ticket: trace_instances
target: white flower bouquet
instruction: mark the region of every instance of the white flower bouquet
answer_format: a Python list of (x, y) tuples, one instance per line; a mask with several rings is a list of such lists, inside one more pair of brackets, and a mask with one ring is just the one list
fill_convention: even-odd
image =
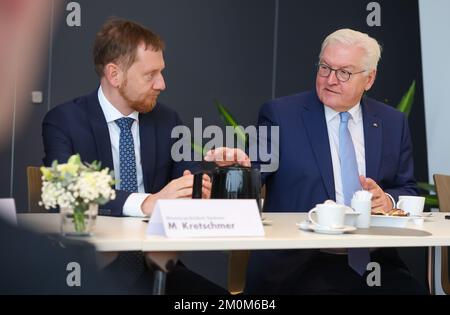
[(42, 177), (42, 191), (40, 204), (47, 209), (59, 207), (61, 212), (66, 209), (73, 211), (71, 216), (74, 224), (75, 232), (80, 233), (86, 232), (85, 212), (93, 205), (102, 205), (115, 198), (115, 192), (112, 186), (115, 182), (111, 171), (107, 168), (101, 169), (101, 163), (96, 161), (90, 164), (82, 163), (79, 155), (77, 154), (70, 157), (67, 163), (63, 164), (54, 161), (51, 167), (41, 167)]

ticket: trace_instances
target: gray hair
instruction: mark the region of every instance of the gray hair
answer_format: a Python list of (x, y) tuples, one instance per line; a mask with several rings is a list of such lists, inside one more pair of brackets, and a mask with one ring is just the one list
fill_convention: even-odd
[(360, 47), (365, 50), (365, 55), (363, 65), (368, 71), (377, 70), (378, 63), (381, 58), (381, 53), (382, 49), (379, 43), (375, 39), (371, 37), (367, 34), (349, 29), (341, 29), (334, 32), (326, 37), (322, 44), (321, 51), (319, 57), (321, 60), (323, 52), (328, 45), (334, 43), (338, 43), (350, 46), (355, 46)]

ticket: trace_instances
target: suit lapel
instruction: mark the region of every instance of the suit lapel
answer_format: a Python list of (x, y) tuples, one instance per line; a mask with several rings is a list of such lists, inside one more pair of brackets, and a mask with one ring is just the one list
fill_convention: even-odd
[(140, 141), (141, 161), (143, 173), (144, 184), (146, 192), (150, 192), (153, 185), (154, 174), (155, 170), (156, 156), (156, 134), (155, 125), (152, 119), (151, 113), (146, 114), (139, 114), (139, 133)]
[(111, 147), (111, 143), (110, 136), (107, 124), (103, 112), (99, 103), (98, 98), (97, 91), (88, 96), (87, 108), (88, 116), (89, 121), (93, 132), (93, 136), (95, 140), (98, 160), (102, 162), (102, 166), (108, 167), (112, 170), (114, 168), (113, 164)]
[(366, 177), (369, 177), (378, 182), (379, 171), (381, 155), (382, 143), (382, 121), (376, 114), (370, 106), (370, 100), (365, 99), (361, 102), (363, 118), (365, 151), (366, 169)]
[(308, 135), (309, 141), (314, 153), (329, 199), (335, 199), (335, 192), (333, 172), (331, 154), (327, 128), (323, 105), (318, 99), (315, 93), (314, 93), (309, 104), (304, 108), (306, 109), (302, 114), (302, 120)]

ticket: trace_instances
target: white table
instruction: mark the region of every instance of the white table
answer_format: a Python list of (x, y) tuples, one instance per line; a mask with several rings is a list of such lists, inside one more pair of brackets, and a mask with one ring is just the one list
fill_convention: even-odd
[[(99, 216), (97, 222), (94, 236), (81, 238), (95, 245), (98, 251), (177, 251), (238, 250), (288, 249), (383, 247), (415, 247), (450, 246), (450, 220), (446, 220), (443, 213), (433, 213), (433, 217), (427, 218), (421, 227), (410, 222), (406, 228), (385, 228), (379, 227), (367, 229), (359, 229), (351, 233), (338, 235), (328, 235), (299, 230), (295, 224), (305, 219), (307, 214), (301, 213), (264, 213), (264, 217), (272, 222), (265, 227), (266, 236), (251, 238), (245, 237), (172, 239), (160, 236), (146, 236), (147, 223), (141, 218), (122, 217), (122, 218)], [(29, 227), (39, 232), (48, 233), (58, 233), (60, 221), (59, 214), (20, 214), (18, 217), (19, 225)]]
[[(433, 213), (433, 217), (426, 218), (422, 226), (415, 225), (410, 222), (406, 228), (389, 228), (373, 227), (369, 229), (359, 229), (351, 233), (339, 235), (327, 235), (299, 230), (295, 223), (306, 219), (306, 213), (264, 213), (264, 216), (270, 224), (265, 225), (265, 236), (256, 238), (241, 237), (229, 238), (206, 238), (172, 239), (160, 236), (146, 236), (147, 223), (141, 218), (120, 217), (122, 218), (100, 216), (98, 217), (94, 236), (81, 238), (95, 245), (97, 251), (106, 252), (129, 251), (197, 251), (287, 249), (384, 247), (421, 247), (450, 246), (450, 220), (446, 220), (444, 213)], [(18, 219), (19, 225), (27, 227), (42, 233), (59, 233), (60, 223), (60, 214), (19, 214)], [(163, 272), (155, 272), (154, 294), (160, 294), (164, 293), (165, 277)]]

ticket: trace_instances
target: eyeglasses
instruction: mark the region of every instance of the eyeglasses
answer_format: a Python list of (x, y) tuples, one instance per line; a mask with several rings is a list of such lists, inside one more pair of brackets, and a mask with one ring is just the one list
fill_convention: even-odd
[(332, 71), (335, 71), (337, 79), (341, 82), (347, 82), (350, 78), (353, 75), (362, 73), (367, 71), (368, 70), (364, 70), (357, 72), (353, 73), (343, 69), (334, 69), (325, 64), (319, 64), (317, 65), (318, 69), (318, 75), (322, 77), (329, 77)]

